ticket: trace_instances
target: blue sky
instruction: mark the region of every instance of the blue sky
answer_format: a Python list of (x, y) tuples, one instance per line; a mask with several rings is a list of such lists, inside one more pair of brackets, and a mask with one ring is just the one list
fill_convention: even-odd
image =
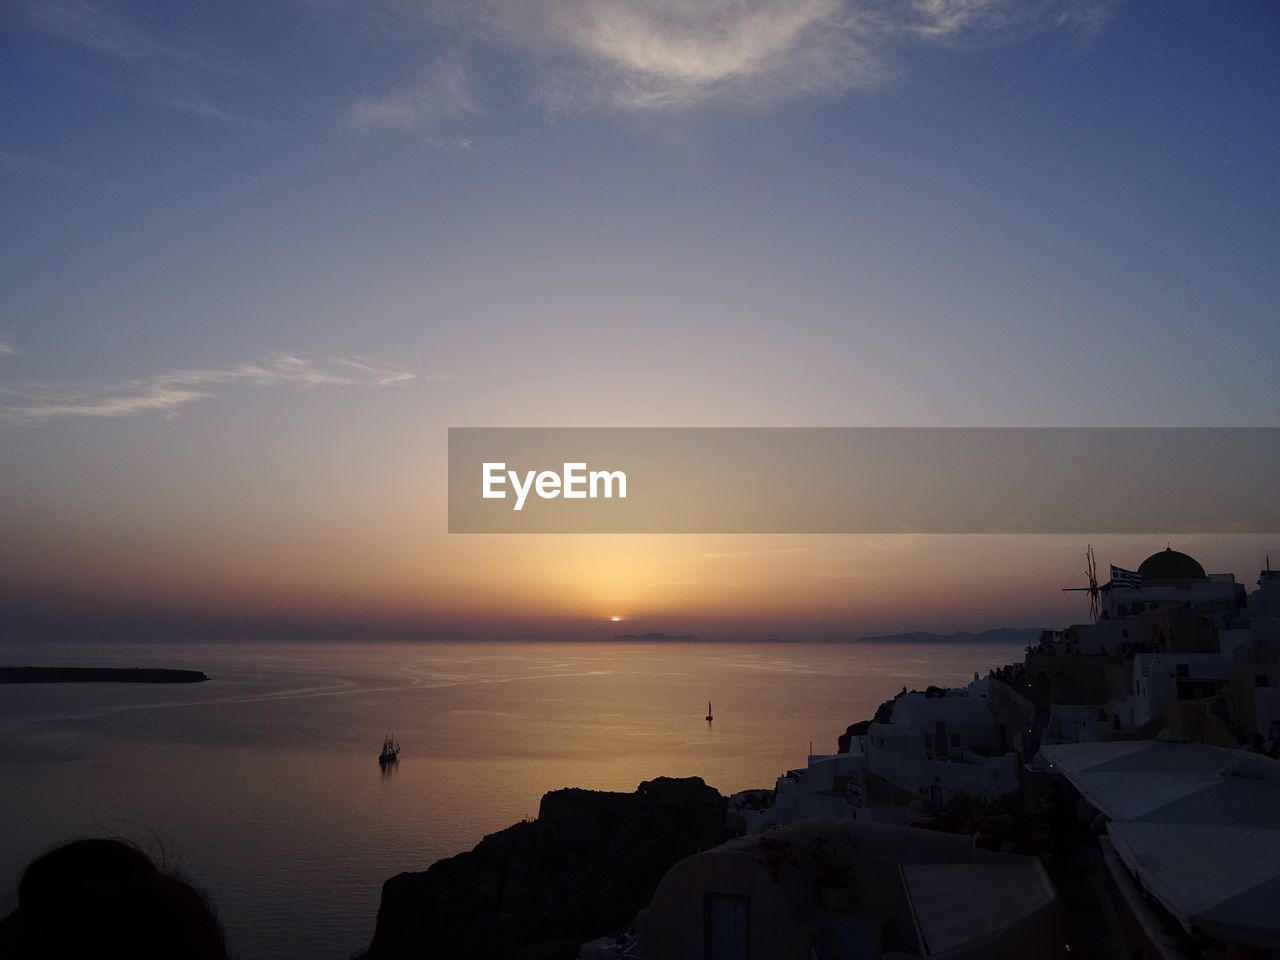
[[(1280, 10), (1273, 4), (808, 0), (416, 2), (87, 3), (10, 3), (0, 15), (0, 196), (0, 520), (10, 535), (7, 562), (45, 577), (62, 545), (116, 517), (94, 542), (129, 541), (113, 566), (131, 596), (178, 570), (227, 579), (263, 528), (275, 537), (274, 567), (303, 567), (374, 530), (387, 550), (370, 561), (402, 595), (450, 591), (438, 568), (521, 570), (531, 548), (454, 542), (441, 535), (444, 430), (448, 425), (1277, 424), (1275, 310), (1280, 298)], [(299, 603), (343, 580), (338, 562), (299, 575)], [(48, 590), (97, 598), (87, 573)], [(162, 554), (172, 557), (161, 573), (128, 558)], [(386, 585), (351, 588), (371, 605)], [(580, 564), (576, 546), (557, 546), (566, 565)]]

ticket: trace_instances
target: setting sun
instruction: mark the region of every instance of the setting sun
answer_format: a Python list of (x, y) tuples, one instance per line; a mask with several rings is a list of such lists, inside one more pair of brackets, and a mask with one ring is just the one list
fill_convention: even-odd
[(610, 617), (610, 622), (620, 622), (623, 620), (622, 616), (614, 615)]

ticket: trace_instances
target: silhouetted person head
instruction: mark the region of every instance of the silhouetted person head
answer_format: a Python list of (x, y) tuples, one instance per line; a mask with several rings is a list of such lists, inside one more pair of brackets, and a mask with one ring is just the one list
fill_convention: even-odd
[(147, 960), (226, 960), (226, 950), (220, 925), (203, 896), (182, 878), (159, 869), (146, 854), (126, 842), (112, 839), (86, 839), (68, 843), (41, 856), (27, 867), (18, 886), (18, 907), (0, 923), (0, 957), (22, 960), (65, 958), (69, 960), (105, 960), (111, 958)]

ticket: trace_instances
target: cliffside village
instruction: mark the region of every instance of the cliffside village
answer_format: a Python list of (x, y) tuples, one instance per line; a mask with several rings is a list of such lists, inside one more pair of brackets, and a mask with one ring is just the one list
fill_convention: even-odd
[(1252, 592), (1230, 574), (1208, 574), (1194, 558), (1167, 548), (1145, 559), (1134, 572), (1114, 567), (1106, 584), (1090, 576), (1091, 621), (1044, 633), (1018, 663), (1000, 666), (960, 688), (900, 692), (870, 720), (849, 726), (835, 754), (809, 756), (805, 766), (782, 773), (772, 791), (749, 791), (730, 798), (729, 817), (740, 836), (680, 861), (667, 872), (629, 933), (581, 945), (579, 960), (821, 960), (1071, 957), (1280, 959), (1280, 571), (1263, 570)]

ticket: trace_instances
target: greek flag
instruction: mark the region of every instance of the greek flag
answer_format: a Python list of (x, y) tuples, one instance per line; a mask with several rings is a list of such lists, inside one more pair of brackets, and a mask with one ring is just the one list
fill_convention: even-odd
[(1142, 584), (1142, 574), (1112, 565), (1110, 567), (1110, 576), (1111, 586), (1115, 587), (1136, 588), (1141, 588)]

